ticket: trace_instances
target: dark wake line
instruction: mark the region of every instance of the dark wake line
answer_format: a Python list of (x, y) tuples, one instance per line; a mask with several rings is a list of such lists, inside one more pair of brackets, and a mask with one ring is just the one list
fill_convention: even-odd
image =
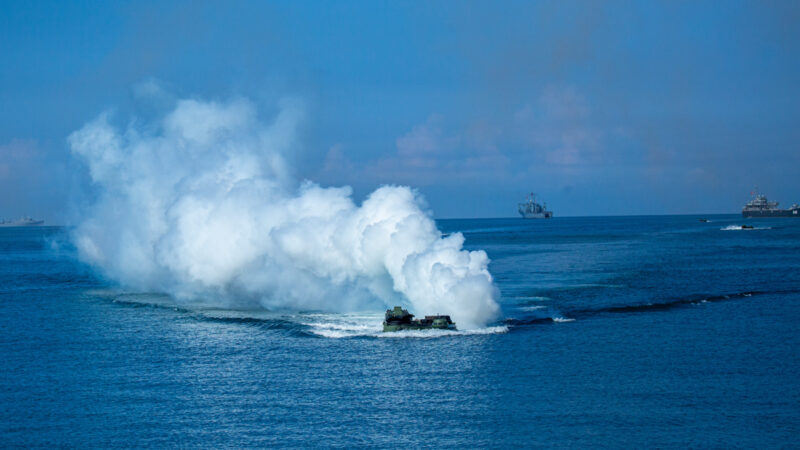
[(509, 326), (524, 326), (555, 323), (565, 319), (581, 319), (608, 314), (630, 314), (667, 311), (678, 308), (705, 303), (711, 303), (736, 300), (768, 294), (787, 294), (798, 293), (799, 291), (748, 291), (737, 293), (707, 296), (695, 296), (691, 298), (678, 299), (670, 301), (633, 305), (625, 305), (605, 307), (567, 310), (563, 312), (563, 317), (534, 317), (518, 319), (514, 318), (505, 319), (504, 323)]
[(627, 305), (615, 306), (593, 309), (582, 309), (570, 311), (575, 318), (595, 315), (605, 313), (633, 313), (644, 312), (665, 311), (689, 305), (695, 305), (704, 302), (712, 303), (745, 298), (759, 295), (768, 294), (768, 292), (752, 291), (724, 295), (706, 296), (698, 296), (693, 298), (679, 299), (663, 302), (634, 305)]
[(511, 327), (524, 326), (536, 325), (545, 324), (552, 324), (556, 323), (555, 317), (538, 317), (536, 318), (526, 318), (520, 319), (512, 318), (508, 318), (503, 321), (503, 325), (504, 324)]
[[(556, 315), (550, 317), (534, 316), (519, 318), (507, 318), (501, 323), (512, 328), (548, 324), (590, 318), (607, 314), (635, 314), (653, 312), (661, 312), (704, 303), (712, 303), (738, 300), (770, 294), (798, 294), (799, 290), (783, 290), (781, 291), (749, 291), (736, 293), (705, 296), (697, 295), (691, 297), (661, 302), (631, 305), (621, 305), (596, 308), (589, 308), (556, 310)], [(301, 337), (318, 337), (314, 334), (309, 332), (307, 326), (296, 322), (277, 317), (269, 318), (206, 315), (199, 311), (186, 308), (177, 305), (132, 301), (121, 298), (126, 296), (122, 295), (114, 298), (112, 302), (131, 307), (148, 307), (160, 309), (167, 309), (183, 313), (188, 318), (195, 321), (225, 324), (235, 324), (257, 328), (263, 330), (282, 330)]]
[(191, 318), (199, 321), (226, 324), (236, 324), (255, 327), (266, 330), (271, 330), (275, 329), (282, 330), (298, 331), (303, 325), (298, 323), (278, 318), (267, 318), (237, 317), (228, 317), (210, 316), (194, 313)]
[(272, 318), (265, 318), (234, 316), (216, 316), (204, 314), (202, 311), (195, 310), (174, 304), (149, 302), (142, 302), (122, 299), (129, 294), (122, 294), (112, 299), (113, 303), (128, 307), (137, 308), (147, 308), (160, 309), (178, 312), (185, 318), (200, 322), (226, 324), (232, 324), (252, 327), (262, 330), (284, 330), (292, 334), (304, 337), (315, 336), (306, 330), (308, 327), (302, 324), (288, 320), (276, 317)]

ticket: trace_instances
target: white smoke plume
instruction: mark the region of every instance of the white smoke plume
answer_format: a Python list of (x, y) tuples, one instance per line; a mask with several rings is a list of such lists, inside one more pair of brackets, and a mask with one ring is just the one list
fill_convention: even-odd
[(417, 314), (449, 313), (461, 328), (481, 327), (500, 313), (485, 251), (463, 251), (460, 232), (444, 237), (421, 205), (421, 198), (409, 187), (385, 186), (374, 191), (359, 207), (351, 198), (351, 188), (324, 188), (308, 181), (296, 183), (283, 156), (292, 149), (295, 129), (301, 115), (297, 105), (284, 104), (271, 125), (263, 123), (253, 102), (240, 99), (224, 102), (180, 100), (169, 113), (151, 123), (132, 121), (124, 131), (113, 126), (105, 113), (68, 137), (73, 153), (85, 162), (99, 195), (88, 210), (83, 212), (73, 234), (82, 259), (100, 268), (105, 275), (129, 288), (168, 293), (178, 300), (194, 300), (224, 306), (295, 310), (347, 311), (404, 305)]

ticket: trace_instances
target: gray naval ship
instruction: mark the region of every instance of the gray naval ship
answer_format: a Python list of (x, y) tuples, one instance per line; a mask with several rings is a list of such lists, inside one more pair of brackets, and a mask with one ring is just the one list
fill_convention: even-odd
[(777, 201), (769, 201), (765, 195), (754, 191), (752, 194), (754, 198), (745, 205), (742, 210), (743, 217), (748, 218), (773, 217), (800, 217), (800, 205), (795, 203), (788, 209), (779, 209)]
[(44, 221), (42, 220), (36, 220), (29, 217), (23, 217), (16, 220), (0, 220), (0, 227), (17, 227), (38, 226), (43, 225)]
[(548, 218), (552, 218), (552, 211), (547, 211), (546, 203), (542, 205), (536, 202), (536, 196), (534, 193), (530, 193), (527, 197), (526, 202), (518, 204), (518, 210), (522, 217), (526, 219)]

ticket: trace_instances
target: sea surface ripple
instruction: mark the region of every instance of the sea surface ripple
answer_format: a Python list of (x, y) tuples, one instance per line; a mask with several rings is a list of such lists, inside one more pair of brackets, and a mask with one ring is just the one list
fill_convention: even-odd
[[(77, 260), (66, 229), (57, 227), (0, 229), (0, 426), (0, 443), (5, 447), (427, 447), (505, 448), (510, 447), (792, 447), (800, 428), (800, 219), (744, 219), (720, 214), (703, 223), (695, 216), (556, 218), (549, 220), (495, 219), (437, 221), (444, 233), (463, 232), (468, 250), (486, 249), (501, 297), (503, 317), (486, 328), (472, 331), (380, 333), (381, 311), (354, 312), (230, 310), (210, 302), (178, 303), (163, 294), (125, 291)], [(743, 222), (755, 226), (755, 231), (737, 229)]]

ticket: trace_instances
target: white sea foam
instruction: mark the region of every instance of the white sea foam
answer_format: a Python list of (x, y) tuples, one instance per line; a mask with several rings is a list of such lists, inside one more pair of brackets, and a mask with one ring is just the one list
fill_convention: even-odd
[(379, 338), (393, 339), (412, 338), (435, 338), (453, 336), (486, 335), (491, 334), (501, 334), (509, 332), (507, 326), (494, 326), (465, 330), (409, 330), (385, 333), (381, 332), (372, 336)]
[(533, 311), (537, 310), (546, 309), (547, 307), (548, 306), (540, 305), (536, 305), (534, 306), (524, 306), (519, 308), (520, 310), (527, 311)]
[(293, 319), (304, 326), (308, 327), (308, 331), (316, 335), (329, 338), (373, 337), (378, 338), (431, 338), (453, 336), (463, 336), (467, 335), (504, 333), (508, 331), (507, 327), (503, 326), (486, 327), (461, 330), (408, 330), (384, 333), (382, 329), (383, 314), (360, 313), (358, 314), (300, 314)]
[(550, 300), (550, 298), (545, 296), (517, 296), (519, 297), (514, 297), (515, 299), (533, 301), (541, 301)]
[(489, 271), (486, 252), (463, 250), (464, 237), (460, 232), (442, 236), (417, 192), (404, 186), (381, 186), (359, 205), (352, 200), (350, 187), (324, 188), (309, 181), (296, 182), (284, 156), (294, 150), (294, 129), (303, 113), (296, 103), (285, 103), (271, 124), (264, 124), (254, 103), (240, 99), (227, 102), (178, 101), (170, 112), (155, 121), (132, 120), (124, 131), (112, 125), (108, 114), (103, 114), (68, 137), (73, 153), (86, 164), (97, 192), (93, 204), (81, 212), (73, 236), (81, 258), (124, 286), (141, 291), (165, 292), (181, 302), (203, 302), (222, 307), (336, 311), (375, 310), (402, 304), (418, 315), (449, 313), (462, 329), (481, 328), (499, 316), (498, 294)]
[(262, 309), (232, 309), (210, 306), (206, 303), (176, 303), (174, 299), (167, 295), (155, 293), (129, 293), (114, 289), (88, 290), (86, 294), (92, 297), (101, 298), (117, 303), (151, 306), (180, 311), (190, 314), (199, 319), (208, 319), (216, 321), (243, 321), (268, 324), (278, 322), (292, 323), (315, 335), (328, 338), (347, 338), (362, 337), (385, 338), (431, 338), (505, 333), (509, 329), (504, 325), (478, 328), (453, 330), (411, 330), (385, 333), (382, 331), (383, 313), (372, 312), (354, 313), (294, 313), (270, 311)]
[(554, 317), (553, 320), (553, 321), (557, 323), (561, 323), (572, 322), (576, 320), (572, 318), (557, 317)]
[(407, 338), (426, 339), (461, 336), (488, 334), (499, 334), (508, 332), (507, 326), (491, 327), (457, 331), (439, 330), (410, 330), (384, 333), (380, 331), (373, 330), (369, 332), (360, 330), (338, 330), (316, 329), (311, 330), (312, 333), (322, 337), (336, 339), (360, 337), (366, 337), (392, 339), (402, 339)]
[(720, 229), (722, 231), (731, 231), (742, 230), (746, 231), (757, 230), (766, 230), (773, 229), (770, 227), (759, 227), (747, 228), (743, 228), (742, 225), (730, 225)]

